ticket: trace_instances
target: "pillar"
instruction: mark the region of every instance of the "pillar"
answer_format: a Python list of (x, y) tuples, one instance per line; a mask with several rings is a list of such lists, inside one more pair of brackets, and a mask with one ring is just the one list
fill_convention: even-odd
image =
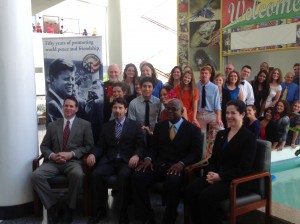
[(120, 65), (121, 70), (122, 68), (122, 38), (121, 17), (121, 9), (120, 0), (109, 0), (108, 3), (108, 56), (109, 60), (108, 64), (116, 64)]
[(0, 96), (0, 166), (0, 219), (11, 219), (29, 215), (32, 211), (33, 192), (30, 178), (32, 171), (31, 165), (32, 159), (38, 155), (38, 130), (37, 125), (34, 66), (32, 35), (31, 4), (31, 0), (0, 0), (1, 15), (0, 26)]

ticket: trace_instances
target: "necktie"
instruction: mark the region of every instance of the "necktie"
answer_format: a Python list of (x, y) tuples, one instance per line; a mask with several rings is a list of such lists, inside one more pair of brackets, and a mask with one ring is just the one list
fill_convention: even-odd
[(282, 100), (286, 100), (288, 89), (287, 85), (282, 95), (282, 99), (281, 97)]
[(169, 136), (172, 141), (175, 137), (175, 129), (174, 124), (172, 124), (170, 130)]
[(66, 151), (66, 147), (67, 143), (70, 133), (70, 121), (68, 120), (64, 129), (63, 138), (63, 151)]
[(149, 121), (149, 109), (150, 111), (149, 106), (149, 100), (145, 100), (144, 103), (145, 101), (145, 117), (144, 124), (145, 126), (149, 126), (150, 122)]
[(202, 91), (202, 95), (201, 108), (205, 108), (206, 104), (206, 95), (205, 86), (203, 86)]
[(115, 131), (115, 137), (117, 141), (117, 145), (119, 143), (122, 131), (122, 127), (121, 123), (116, 122)]

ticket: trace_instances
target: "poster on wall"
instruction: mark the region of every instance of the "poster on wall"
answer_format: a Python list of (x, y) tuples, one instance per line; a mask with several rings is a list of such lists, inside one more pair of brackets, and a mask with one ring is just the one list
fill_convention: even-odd
[(46, 118), (47, 124), (59, 118), (63, 117), (63, 99), (67, 96), (74, 95), (78, 101), (78, 109), (77, 116), (91, 122), (94, 137), (97, 137), (101, 129), (103, 118), (103, 103), (104, 101), (103, 86), (102, 41), (102, 37), (58, 37), (54, 38), (43, 38), (44, 66), (46, 84), (46, 110), (47, 116)]
[(280, 49), (299, 48), (300, 44), (297, 40), (297, 27), (300, 23), (300, 9), (298, 0), (288, 0), (284, 1), (272, 0), (262, 0), (258, 1), (246, 0), (233, 0), (231, 1), (222, 1), (223, 52), (223, 56), (241, 53), (264, 51), (276, 50)]

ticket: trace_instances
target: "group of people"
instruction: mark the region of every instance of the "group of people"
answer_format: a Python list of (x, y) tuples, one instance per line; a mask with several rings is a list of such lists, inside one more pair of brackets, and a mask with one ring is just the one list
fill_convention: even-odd
[[(178, 206), (182, 192), (185, 167), (201, 160), (202, 152), (201, 132), (207, 133), (211, 149), (206, 156), (209, 158), (209, 164), (203, 176), (196, 179), (185, 188), (184, 195), (193, 223), (221, 223), (222, 216), (218, 208), (218, 203), (229, 197), (230, 180), (249, 174), (252, 170), (256, 149), (256, 139), (260, 138), (272, 141), (274, 148), (281, 149), (289, 140), (285, 123), (291, 125), (299, 126), (299, 117), (300, 103), (298, 99), (290, 99), (291, 84), (289, 76), (285, 76), (287, 93), (283, 90), (275, 103), (276, 97), (272, 97), (271, 103), (267, 105), (267, 99), (272, 89), (279, 89), (272, 80), (279, 80), (281, 75), (274, 72), (270, 75), (265, 69), (260, 70), (266, 75), (263, 81), (259, 73), (251, 84), (246, 79), (251, 75), (251, 67), (247, 65), (242, 68), (240, 75), (231, 64), (226, 65), (225, 74), (215, 74), (214, 67), (208, 64), (200, 68), (200, 80), (196, 83), (192, 69), (187, 66), (183, 69), (176, 65), (172, 70), (168, 81), (165, 85), (158, 79), (153, 64), (143, 61), (140, 65), (141, 77), (134, 63), (125, 66), (122, 83), (120, 80), (121, 70), (117, 64), (109, 65), (108, 72), (109, 80), (104, 83), (104, 123), (99, 136), (94, 134), (90, 123), (76, 116), (80, 109), (79, 103), (73, 93), (64, 98), (61, 109), (63, 117), (48, 124), (46, 134), (41, 145), (41, 151), (45, 159), (44, 163), (33, 173), (32, 180), (34, 188), (48, 212), (48, 223), (55, 223), (64, 218), (68, 223), (72, 223), (72, 212), (76, 207), (77, 197), (82, 184), (83, 172), (81, 167), (83, 155), (87, 155), (86, 164), (93, 168), (90, 176), (92, 213), (88, 223), (96, 223), (107, 217), (108, 182), (111, 175), (116, 175), (118, 180), (119, 208), (119, 223), (129, 223), (128, 206), (132, 203), (135, 209), (135, 218), (143, 223), (156, 223), (148, 192), (149, 188), (158, 181), (164, 181), (164, 195), (166, 206), (162, 223), (169, 224), (175, 223)], [(61, 172), (65, 173), (70, 181), (68, 199), (64, 206), (59, 205), (46, 180)], [(294, 132), (290, 143), (292, 147), (296, 145), (298, 137)], [(237, 193), (242, 194), (248, 190), (246, 185)], [(289, 113), (290, 103), (293, 103), (293, 114)], [(268, 94), (265, 93), (266, 81), (269, 87)], [(258, 116), (254, 113), (259, 111), (263, 111)], [(261, 99), (257, 109), (257, 99)], [(259, 122), (256, 117), (261, 117)]]

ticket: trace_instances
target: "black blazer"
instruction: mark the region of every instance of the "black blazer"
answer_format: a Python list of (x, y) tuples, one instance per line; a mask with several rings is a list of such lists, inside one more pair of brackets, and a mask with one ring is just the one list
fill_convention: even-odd
[(201, 132), (199, 128), (184, 119), (179, 129), (176, 134), (172, 142), (169, 137), (169, 120), (159, 122), (155, 125), (154, 132), (150, 148), (150, 151), (146, 155), (146, 157), (151, 157), (153, 164), (161, 165), (165, 163), (171, 165), (181, 161), (186, 165), (194, 163), (200, 160), (202, 152), (201, 151)]
[(209, 160), (209, 165), (206, 172), (211, 171), (218, 173), (222, 180), (223, 181), (230, 181), (235, 178), (247, 175), (252, 171), (254, 161), (256, 153), (256, 138), (254, 134), (249, 131), (246, 127), (242, 126), (236, 134), (226, 145), (227, 139), (228, 134), (230, 129), (226, 129), (218, 132), (215, 140), (211, 158)]
[(104, 163), (112, 160), (117, 157), (115, 156), (119, 153), (124, 162), (128, 162), (131, 157), (135, 154), (142, 158), (144, 150), (144, 139), (142, 130), (138, 122), (135, 121), (128, 118), (125, 119), (120, 139), (118, 145), (115, 136), (115, 120), (112, 120), (104, 124), (96, 147), (90, 152), (95, 155), (96, 159), (102, 163)]

